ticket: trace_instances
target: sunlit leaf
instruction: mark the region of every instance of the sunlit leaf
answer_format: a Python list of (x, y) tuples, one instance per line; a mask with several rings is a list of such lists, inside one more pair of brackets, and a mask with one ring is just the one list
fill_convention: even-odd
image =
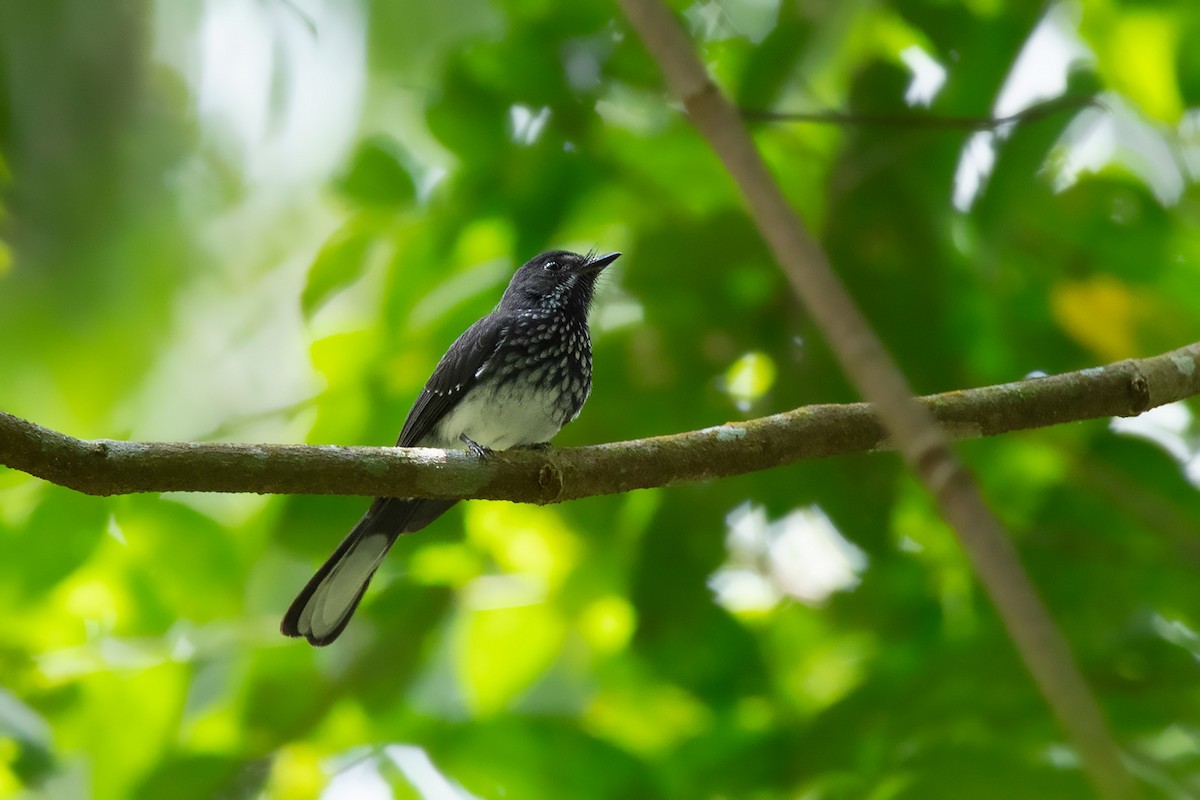
[(324, 245), (309, 268), (308, 279), (301, 300), (305, 315), (312, 315), (334, 292), (351, 284), (359, 278), (367, 267), (372, 249), (379, 245), (380, 230), (374, 223), (374, 218), (367, 213), (352, 218)]
[(1136, 341), (1136, 328), (1142, 305), (1129, 287), (1108, 276), (1098, 276), (1092, 280), (1059, 284), (1053, 290), (1051, 298), (1056, 319), (1066, 332), (1077, 341), (1094, 352), (1102, 361), (1113, 361), (1132, 356), (1138, 352)]
[(566, 622), (553, 608), (543, 603), (530, 603), (525, 605), (480, 609), (469, 612), (463, 621), (459, 640), (461, 677), (469, 706), (474, 712), (484, 716), (492, 715), (507, 708), (547, 670), (556, 658), (566, 632)]
[(1101, 43), (1108, 54), (1106, 75), (1114, 86), (1132, 99), (1150, 116), (1168, 122), (1176, 122), (1182, 108), (1176, 76), (1176, 60), (1179, 47), (1186, 47), (1179, 38), (1179, 20), (1175, 9), (1147, 7), (1125, 9), (1116, 16)]

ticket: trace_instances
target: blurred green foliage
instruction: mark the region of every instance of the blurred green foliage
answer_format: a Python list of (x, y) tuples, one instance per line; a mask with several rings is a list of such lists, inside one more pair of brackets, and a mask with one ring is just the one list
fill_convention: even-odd
[[(294, 593), (359, 515), (365, 500), (327, 497), (85, 496), (0, 470), (0, 796), (62, 797), (739, 798), (1087, 798), (1087, 783), (948, 531), (893, 455), (859, 455), (722, 481), (541, 508), (470, 502), (396, 547), (344, 638), (324, 652), (278, 636), (276, 622)], [(494, 302), (517, 263), (548, 247), (621, 249), (594, 309), (595, 393), (561, 446), (640, 437), (853, 397), (813, 324), (790, 293), (717, 161), (664, 94), (658, 72), (614, 6), (603, 1), (165, 0), (0, 2), (0, 408), (78, 436), (388, 444), (443, 349)], [(1103, 105), (981, 135), (949, 128), (755, 123), (752, 130), (779, 180), (919, 392), (942, 391), (1152, 354), (1199, 338), (1200, 301), (1200, 11), (1188, 0), (1069, 3), (675, 2), (719, 84), (746, 108), (951, 116), (1006, 114), (1051, 95), (1101, 93)], [(1179, 405), (1128, 431), (1097, 421), (971, 443), (962, 448), (1074, 649), (1150, 797), (1200, 797), (1200, 470), (1190, 406)], [(941, 85), (917, 91), (925, 63), (942, 65)]]

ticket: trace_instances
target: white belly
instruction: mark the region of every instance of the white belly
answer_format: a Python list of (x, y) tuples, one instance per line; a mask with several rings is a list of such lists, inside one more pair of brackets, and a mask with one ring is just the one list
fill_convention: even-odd
[(448, 448), (464, 448), (459, 437), (464, 434), (475, 443), (493, 450), (502, 450), (518, 446), (549, 442), (558, 432), (564, 422), (559, 388), (533, 392), (522, 381), (505, 383), (497, 389), (476, 387), (469, 391), (460, 402), (438, 425), (436, 433), (437, 442), (430, 445)]

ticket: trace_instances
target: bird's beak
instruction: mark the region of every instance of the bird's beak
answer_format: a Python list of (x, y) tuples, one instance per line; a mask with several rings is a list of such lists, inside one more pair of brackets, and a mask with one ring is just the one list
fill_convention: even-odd
[(614, 252), (591, 258), (583, 267), (590, 272), (598, 273), (605, 268), (619, 257), (622, 254), (618, 252)]

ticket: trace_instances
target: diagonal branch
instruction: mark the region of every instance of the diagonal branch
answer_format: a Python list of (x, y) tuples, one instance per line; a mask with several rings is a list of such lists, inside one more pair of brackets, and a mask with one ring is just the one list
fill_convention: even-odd
[[(880, 424), (866, 403), (809, 406), (762, 418), (661, 437), (562, 450), (501, 452), (482, 461), (462, 451), (368, 447), (199, 443), (156, 443), (77, 439), (0, 412), (0, 464), (93, 495), (171, 491), (344, 494), (497, 499), (543, 503), (720, 478), (838, 454), (892, 449)], [(1135, 415), (1153, 407), (1200, 394), (1200, 342), (1162, 355), (1048, 377), (932, 395), (920, 401), (954, 438), (973, 438), (1088, 419)]]
[(659, 0), (618, 0), (622, 10), (663, 72), (671, 92), (682, 102), (690, 121), (706, 139), (737, 184), (762, 235), (794, 289), (821, 328), (848, 378), (875, 407), (913, 472), (933, 496), (943, 517), (951, 525), (1030, 673), (1077, 750), (1087, 774), (1102, 798), (1136, 798), (1138, 791), (1123, 763), (1113, 736), (1067, 645), (1019, 560), (1000, 522), (987, 506), (972, 477), (950, 447), (949, 437), (937, 426), (927, 408), (912, 401), (910, 386), (833, 272), (826, 257), (786, 199), (747, 132), (743, 120), (713, 82), (690, 41), (668, 7)]

